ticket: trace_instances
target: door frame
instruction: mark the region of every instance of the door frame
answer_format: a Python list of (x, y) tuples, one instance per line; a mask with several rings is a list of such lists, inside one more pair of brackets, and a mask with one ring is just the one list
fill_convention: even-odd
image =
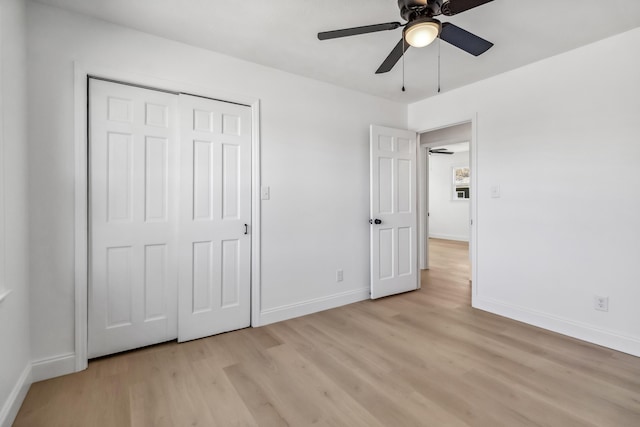
[(83, 64), (74, 60), (74, 181), (75, 185), (74, 192), (74, 263), (75, 311), (74, 315), (75, 331), (75, 373), (88, 367), (88, 274), (89, 270), (88, 173), (88, 103), (89, 99), (88, 78), (93, 77), (116, 82), (176, 93), (187, 93), (232, 103), (245, 105), (251, 108), (252, 116), (251, 151), (251, 280), (251, 327), (260, 326), (261, 254), (261, 206), (260, 191), (261, 181), (260, 146), (260, 99), (230, 92), (222, 87), (197, 85), (95, 64)]
[[(471, 264), (471, 285), (472, 289), (471, 298), (472, 307), (478, 295), (477, 229), (477, 211), (478, 189), (477, 170), (478, 166), (477, 157), (477, 112), (471, 117), (463, 118), (454, 122), (447, 122), (433, 127), (418, 131), (418, 180), (417, 193), (418, 203), (419, 261), (420, 269), (425, 265), (425, 252), (424, 245), (428, 244), (424, 233), (426, 225), (427, 205), (424, 199), (428, 197), (428, 155), (425, 159), (426, 152), (425, 148), (428, 144), (419, 142), (422, 134), (465, 123), (471, 123), (471, 137), (469, 141), (469, 155), (471, 179), (470, 192), (470, 230), (469, 253)], [(422, 274), (420, 277), (420, 287)]]

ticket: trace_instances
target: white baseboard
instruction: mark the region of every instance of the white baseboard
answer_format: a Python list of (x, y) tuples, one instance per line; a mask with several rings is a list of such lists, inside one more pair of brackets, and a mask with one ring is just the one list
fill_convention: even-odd
[(75, 366), (76, 362), (75, 353), (68, 353), (39, 360), (32, 362), (32, 374), (33, 382), (40, 381), (76, 372)]
[(479, 309), (558, 333), (635, 356), (640, 357), (640, 339), (628, 336), (580, 322), (552, 315), (527, 308), (510, 304), (489, 298), (477, 296), (473, 298), (472, 307)]
[(369, 299), (369, 289), (368, 287), (305, 301), (298, 303), (286, 305), (261, 311), (259, 321), (255, 326), (260, 326), (310, 314), (321, 311)]
[(429, 233), (429, 238), (448, 240), (460, 241), (469, 242), (469, 237), (467, 236), (450, 235), (446, 234)]
[(10, 427), (15, 419), (32, 382), (32, 369), (30, 364), (27, 364), (11, 392), (7, 400), (0, 410), (0, 427)]

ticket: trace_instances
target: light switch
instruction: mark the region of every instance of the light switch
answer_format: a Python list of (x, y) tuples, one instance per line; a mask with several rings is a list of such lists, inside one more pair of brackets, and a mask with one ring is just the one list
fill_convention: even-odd
[(261, 199), (264, 200), (269, 200), (270, 198), (270, 187), (266, 186), (262, 186), (261, 189)]
[(499, 185), (495, 185), (490, 188), (492, 198), (500, 198), (501, 194), (500, 193), (500, 187)]

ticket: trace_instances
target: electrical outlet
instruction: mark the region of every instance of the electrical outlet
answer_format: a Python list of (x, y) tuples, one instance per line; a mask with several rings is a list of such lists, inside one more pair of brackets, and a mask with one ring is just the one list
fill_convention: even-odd
[(343, 271), (342, 269), (338, 269), (336, 272), (336, 281), (339, 282), (343, 281)]
[(594, 297), (594, 308), (595, 310), (608, 312), (609, 297), (597, 296), (596, 294)]

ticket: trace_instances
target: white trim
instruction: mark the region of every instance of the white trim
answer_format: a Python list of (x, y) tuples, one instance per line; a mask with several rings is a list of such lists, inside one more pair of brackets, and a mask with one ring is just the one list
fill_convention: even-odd
[(429, 182), (429, 175), (430, 161), (428, 153), (428, 145), (420, 142), (421, 134), (418, 132), (418, 141), (419, 145), (418, 158), (418, 193), (417, 198), (419, 203), (418, 208), (418, 237), (419, 247), (418, 252), (420, 269), (429, 269), (428, 237), (430, 237), (429, 232), (429, 219), (428, 215), (429, 209), (429, 199), (424, 195), (428, 194)]
[(27, 364), (21, 374), (0, 411), (0, 426), (5, 427), (11, 426), (15, 419), (24, 400), (32, 382), (31, 375), (31, 365)]
[(628, 336), (612, 331), (550, 314), (536, 310), (507, 303), (487, 297), (476, 296), (471, 304), (475, 308), (548, 330), (574, 338), (640, 357), (640, 340), (634, 337)]
[[(6, 240), (5, 229), (6, 212), (5, 211), (5, 186), (6, 160), (4, 152), (5, 136), (5, 102), (3, 71), (4, 67), (0, 65), (0, 96), (0, 291), (2, 295), (0, 302), (7, 297), (9, 293), (5, 274), (6, 268), (5, 255), (6, 251), (5, 244)], [(0, 54), (4, 59), (4, 45), (6, 41), (2, 40), (2, 36), (0, 33)], [(2, 11), (2, 6), (0, 6), (0, 16)]]
[(261, 318), (261, 239), (261, 169), (260, 118), (260, 101), (256, 100), (252, 105), (252, 210), (251, 251), (251, 326), (256, 327), (262, 325)]
[(260, 165), (260, 99), (229, 92), (224, 86), (216, 87), (205, 87), (185, 82), (175, 81), (95, 64), (87, 65), (75, 61), (74, 66), (75, 172), (75, 225), (74, 229), (75, 255), (74, 281), (75, 285), (75, 371), (86, 369), (88, 365), (87, 353), (88, 243), (88, 229), (87, 132), (87, 76), (91, 76), (175, 92), (183, 92), (250, 106), (252, 110), (252, 234), (251, 240), (252, 248), (251, 298), (252, 312), (251, 326), (260, 325), (261, 266), (260, 261), (260, 226), (261, 222), (260, 199), (261, 172)]
[(87, 352), (88, 309), (87, 305), (88, 293), (88, 193), (87, 136), (87, 73), (78, 63), (74, 63), (74, 83), (75, 171), (74, 248), (75, 319), (75, 352), (76, 358), (75, 371), (80, 371), (86, 369), (88, 365)]
[(32, 376), (33, 382), (40, 381), (65, 375), (76, 372), (75, 366), (76, 366), (76, 353), (66, 353), (59, 355), (42, 359), (32, 362)]
[(458, 241), (467, 242), (470, 240), (468, 236), (451, 235), (443, 234), (437, 234), (431, 233), (430, 235), (429, 233), (429, 238)]
[(478, 295), (480, 285), (478, 280), (478, 252), (477, 248), (478, 224), (477, 218), (478, 202), (478, 178), (477, 143), (478, 145), (477, 128), (478, 116), (476, 112), (471, 119), (472, 129), (472, 136), (469, 145), (469, 151), (471, 174), (470, 201), (470, 218), (469, 255), (471, 263), (472, 275), (472, 307), (474, 300)]
[(360, 289), (348, 291), (328, 296), (318, 298), (265, 310), (261, 311), (261, 326), (306, 315), (369, 299), (369, 294), (370, 288), (366, 287)]

